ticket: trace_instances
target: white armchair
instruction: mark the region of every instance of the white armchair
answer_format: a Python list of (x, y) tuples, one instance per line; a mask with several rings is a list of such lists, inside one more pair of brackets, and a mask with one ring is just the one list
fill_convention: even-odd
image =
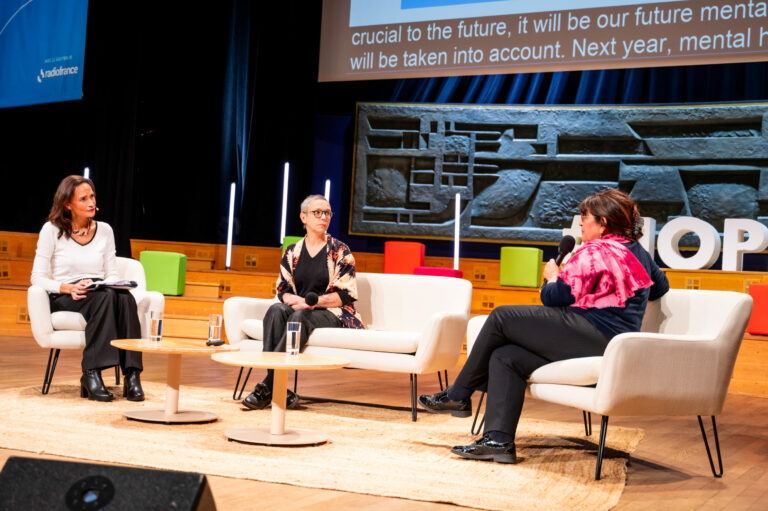
[[(43, 395), (48, 393), (61, 349), (83, 349), (85, 345), (85, 330), (86, 323), (82, 315), (76, 312), (62, 311), (51, 313), (48, 294), (42, 287), (32, 285), (28, 289), (28, 308), (33, 336), (40, 347), (50, 349), (42, 390)], [(138, 287), (131, 291), (137, 303), (138, 314), (141, 325), (142, 337), (149, 337), (148, 324), (146, 316), (149, 311), (164, 311), (164, 297), (161, 293), (146, 290), (146, 281), (142, 264), (133, 259), (117, 257), (118, 273), (121, 279), (137, 281)], [(116, 367), (116, 380), (119, 385), (119, 373)]]
[[(541, 367), (531, 374), (528, 381), (531, 396), (546, 401), (574, 407), (584, 411), (587, 436), (592, 432), (586, 414), (596, 413), (602, 415), (595, 479), (599, 479), (609, 416), (661, 415), (666, 416), (697, 415), (712, 474), (721, 478), (723, 471), (715, 418), (722, 410), (741, 341), (752, 309), (752, 298), (746, 294), (734, 292), (672, 289), (659, 300), (648, 303), (641, 332), (620, 334), (610, 341), (603, 356), (578, 358), (554, 362)], [(487, 316), (479, 316), (471, 319), (468, 325), (468, 352), (472, 346)], [(701, 415), (711, 417), (713, 434), (718, 461), (716, 470)]]
[[(657, 415), (668, 416), (697, 415), (713, 475), (721, 478), (723, 471), (715, 418), (722, 410), (738, 352), (752, 308), (752, 299), (749, 295), (737, 292), (672, 289), (657, 302), (649, 302), (641, 332), (621, 334), (611, 340), (598, 366), (585, 358), (581, 374), (576, 370), (570, 377), (575, 383), (570, 384), (542, 375), (551, 364), (539, 369), (531, 375), (529, 388), (532, 396), (538, 399), (574, 407), (602, 415), (601, 429), (595, 479), (599, 478), (609, 415)], [(711, 417), (719, 468), (715, 468), (701, 415)], [(596, 370), (598, 375), (594, 386), (583, 386), (585, 377)]]

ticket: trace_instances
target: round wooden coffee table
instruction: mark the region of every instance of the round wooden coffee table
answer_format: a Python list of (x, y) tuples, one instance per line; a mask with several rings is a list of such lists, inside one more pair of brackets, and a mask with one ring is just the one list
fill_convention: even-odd
[(226, 344), (218, 347), (206, 345), (204, 340), (177, 339), (164, 339), (158, 342), (147, 339), (120, 339), (111, 341), (112, 345), (120, 349), (167, 355), (167, 383), (165, 409), (139, 409), (124, 411), (123, 415), (130, 419), (148, 422), (170, 423), (193, 423), (214, 421), (218, 419), (218, 415), (207, 411), (189, 410), (178, 410), (181, 363), (181, 355), (208, 355), (219, 352), (232, 352), (240, 349)]
[(320, 370), (337, 369), (349, 365), (350, 361), (339, 358), (302, 353), (290, 356), (282, 352), (250, 352), (218, 353), (212, 355), (212, 359), (224, 364), (242, 367), (274, 369), (271, 416), (271, 427), (232, 428), (225, 431), (225, 435), (228, 439), (241, 442), (270, 445), (287, 446), (320, 444), (328, 441), (325, 433), (309, 430), (285, 428), (286, 400), (287, 396), (286, 387), (287, 372), (291, 370)]

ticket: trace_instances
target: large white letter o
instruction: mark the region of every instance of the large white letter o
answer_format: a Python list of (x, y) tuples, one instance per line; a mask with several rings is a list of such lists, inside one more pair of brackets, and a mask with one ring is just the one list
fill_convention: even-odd
[[(693, 217), (680, 217), (670, 221), (660, 231), (657, 242), (657, 249), (662, 260), (669, 267), (675, 269), (704, 269), (709, 268), (717, 261), (721, 248), (721, 242), (717, 230), (707, 222)], [(698, 252), (692, 257), (682, 257), (678, 245), (680, 238), (690, 232), (694, 232), (700, 240), (700, 246)]]

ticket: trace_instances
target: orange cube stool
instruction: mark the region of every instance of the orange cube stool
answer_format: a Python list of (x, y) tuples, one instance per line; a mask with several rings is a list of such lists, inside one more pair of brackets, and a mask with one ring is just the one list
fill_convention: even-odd
[(768, 283), (754, 283), (749, 286), (749, 293), (753, 299), (753, 307), (750, 319), (746, 329), (748, 333), (758, 335), (768, 335)]
[(384, 255), (383, 272), (393, 274), (413, 274), (415, 268), (424, 264), (425, 250), (424, 244), (418, 242), (386, 241), (384, 249)]

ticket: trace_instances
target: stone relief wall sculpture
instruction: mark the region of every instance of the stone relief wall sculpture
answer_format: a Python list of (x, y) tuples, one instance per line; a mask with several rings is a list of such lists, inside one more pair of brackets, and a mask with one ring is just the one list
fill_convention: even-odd
[(722, 232), (724, 218), (750, 218), (768, 224), (768, 103), (715, 106), (629, 107), (538, 107), (377, 104), (358, 104), (355, 163), (350, 232), (356, 234), (447, 239), (453, 237), (455, 193), (461, 193), (461, 237), (468, 240), (543, 243), (559, 241), (563, 227), (570, 227), (578, 202), (597, 191), (618, 186), (638, 201), (642, 215), (656, 218), (657, 229), (676, 216), (693, 216), (709, 222)]

